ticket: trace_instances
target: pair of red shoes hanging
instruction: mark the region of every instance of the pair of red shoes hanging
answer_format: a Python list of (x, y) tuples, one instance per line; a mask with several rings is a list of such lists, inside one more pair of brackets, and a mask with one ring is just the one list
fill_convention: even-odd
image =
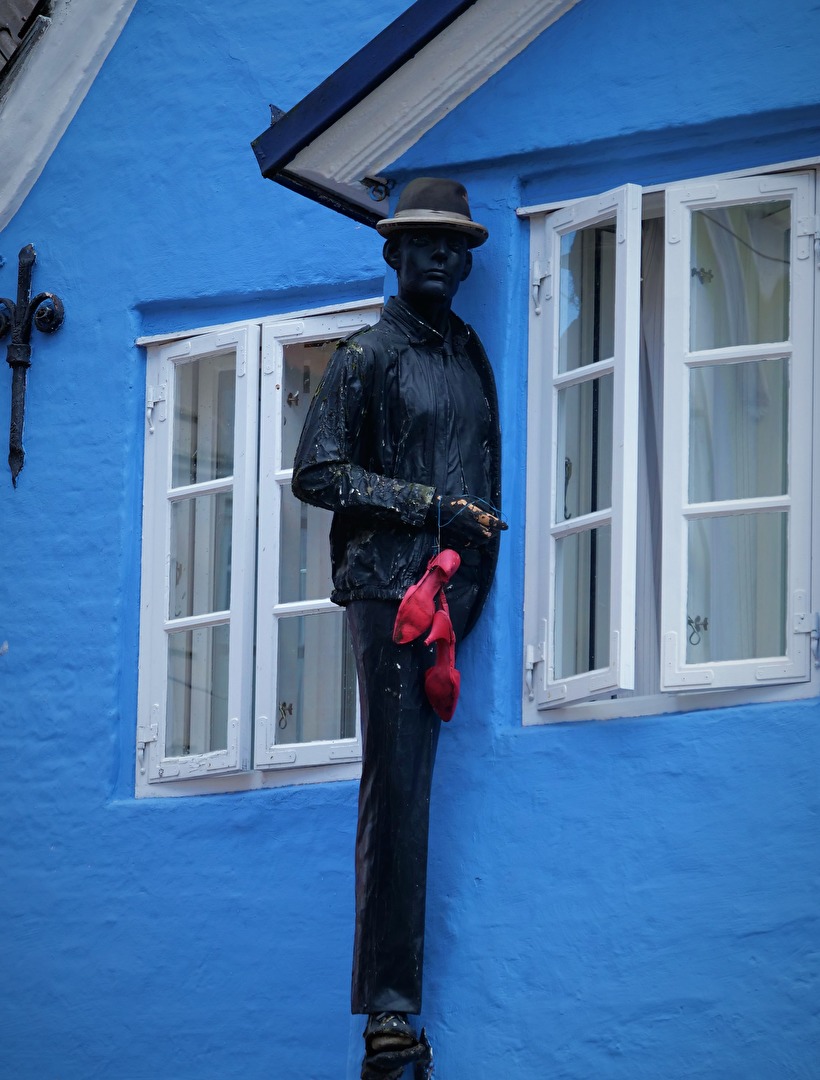
[(419, 582), (407, 590), (400, 604), (394, 625), (393, 639), (396, 644), (408, 644), (429, 630), (425, 645), (436, 644), (436, 655), (434, 663), (425, 673), (424, 683), (426, 695), (435, 712), (443, 721), (449, 721), (454, 713), (460, 692), (460, 674), (455, 668), (455, 636), (444, 591), (444, 587), (460, 566), (460, 555), (451, 549), (445, 549), (430, 560), (426, 570)]

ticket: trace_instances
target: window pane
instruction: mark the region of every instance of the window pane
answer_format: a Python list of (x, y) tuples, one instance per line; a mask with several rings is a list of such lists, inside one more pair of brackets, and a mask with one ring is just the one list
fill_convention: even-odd
[(183, 756), (227, 749), (229, 624), (170, 633), (168, 637), (168, 680), (166, 710), (166, 756)]
[(698, 210), (692, 213), (692, 244), (690, 342), (691, 351), (788, 340), (789, 335), (790, 204), (787, 200)]
[(278, 626), (279, 641), (278, 648), (277, 687), (278, 691), (276, 745), (356, 737), (356, 693), (355, 666), (343, 611), (332, 611), (318, 614), (280, 618)]
[(555, 679), (560, 679), (609, 666), (610, 618), (611, 527), (605, 526), (561, 538), (556, 545)]
[(176, 365), (174, 407), (172, 486), (177, 487), (233, 475), (233, 462), (236, 358), (233, 352), (208, 356), (200, 361)]
[(337, 344), (336, 340), (330, 341), (293, 343), (284, 345), (284, 361), (282, 399), (282, 452), (281, 469), (293, 468), (293, 460), (310, 401), (333, 353)]
[(689, 498), (693, 502), (770, 496), (788, 493), (788, 362), (784, 358), (763, 361), (721, 365), (691, 369), (690, 384)]
[(780, 656), (785, 654), (787, 518), (785, 513), (771, 512), (695, 520), (689, 523), (687, 623), (687, 663), (697, 663)]
[(615, 232), (614, 222), (590, 227), (563, 235), (561, 241), (559, 349), (559, 372), (569, 371), (614, 356)]
[(613, 426), (613, 376), (607, 375), (558, 391), (558, 441), (555, 520), (559, 522), (611, 507)]
[(328, 536), (332, 516), (330, 512), (298, 501), (287, 488), (283, 488), (281, 512), (279, 598), (280, 603), (328, 598), (332, 588), (330, 567)]
[(171, 506), (171, 554), (169, 566), (169, 618), (178, 618), (218, 611), (228, 610), (230, 606), (232, 507), (232, 494), (227, 492), (175, 501)]

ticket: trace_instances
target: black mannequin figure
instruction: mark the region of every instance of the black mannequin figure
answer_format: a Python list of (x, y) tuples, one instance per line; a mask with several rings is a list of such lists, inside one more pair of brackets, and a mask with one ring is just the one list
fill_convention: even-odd
[(380, 322), (343, 342), (333, 356), (310, 408), (294, 462), (293, 491), (300, 499), (332, 510), (331, 547), (335, 602), (345, 605), (358, 670), (363, 742), (363, 761), (356, 849), (356, 920), (351, 1011), (368, 1015), (364, 1077), (400, 1076), (405, 1061), (417, 1060), (424, 1047), (406, 1017), (421, 1011), (430, 786), (441, 720), (425, 695), (424, 676), (433, 663), (433, 650), (420, 639), (398, 646), (392, 638), (399, 602), (441, 548), (456, 550), (461, 564), (444, 589), (457, 641), (469, 633), (480, 613), (494, 574), (500, 529), (500, 442), (494, 377), (476, 333), (451, 313), (452, 299), (472, 268), (472, 249), (485, 241), (488, 231), (471, 218), (465, 188), (452, 180), (421, 178), (407, 184), (394, 215), (376, 226), (385, 238), (384, 259), (398, 274), (398, 297), (389, 299)]

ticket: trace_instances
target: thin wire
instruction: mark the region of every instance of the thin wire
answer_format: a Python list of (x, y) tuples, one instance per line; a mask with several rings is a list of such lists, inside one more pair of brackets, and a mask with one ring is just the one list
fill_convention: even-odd
[(790, 260), (783, 258), (769, 255), (755, 248), (732, 229), (705, 211), (700, 211), (706, 219), (727, 232), (741, 244), (760, 257), (769, 261), (773, 261), (789, 265)]

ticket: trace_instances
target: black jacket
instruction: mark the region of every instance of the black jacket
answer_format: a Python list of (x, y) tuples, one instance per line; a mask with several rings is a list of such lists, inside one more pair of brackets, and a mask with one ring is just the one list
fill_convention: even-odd
[[(435, 366), (443, 364), (444, 339), (400, 300), (393, 297), (386, 305), (381, 321), (343, 341), (332, 357), (310, 407), (295, 458), (292, 490), (300, 500), (335, 511), (330, 535), (334, 589), (330, 599), (342, 605), (356, 599), (399, 599), (419, 578), (436, 549), (436, 531), (429, 514), (436, 489), (432, 462), (441, 458), (446, 429), (447, 396), (436, 392)], [(452, 352), (467, 357), (477, 371), (490, 416), (490, 437), (482, 442), (490, 491), (469, 493), (486, 499), (500, 510), (500, 439), (495, 381), (489, 362), (476, 333), (451, 314)], [(468, 631), (476, 621), (489, 590), (497, 558), (498, 538), (477, 551), (478, 594), (467, 622)], [(470, 425), (470, 416), (458, 416), (458, 431)]]

